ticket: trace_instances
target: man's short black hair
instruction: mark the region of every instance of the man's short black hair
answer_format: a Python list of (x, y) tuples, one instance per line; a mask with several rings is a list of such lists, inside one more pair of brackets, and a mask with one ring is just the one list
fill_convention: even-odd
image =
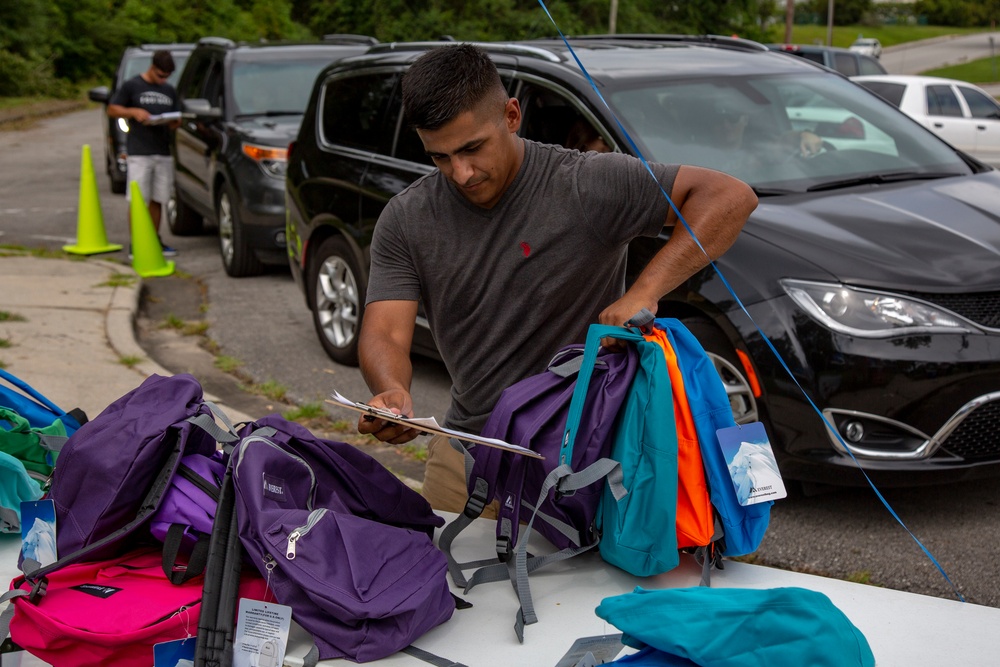
[(175, 65), (171, 52), (166, 50), (159, 50), (154, 52), (152, 59), (152, 65), (161, 71), (168, 74), (172, 73), (175, 69)]
[(493, 97), (498, 103), (498, 112), (508, 97), (495, 65), (484, 50), (468, 43), (433, 49), (418, 58), (404, 75), (402, 81), (403, 107), (408, 122), (417, 129), (436, 130), (460, 114), (475, 108), (482, 102)]

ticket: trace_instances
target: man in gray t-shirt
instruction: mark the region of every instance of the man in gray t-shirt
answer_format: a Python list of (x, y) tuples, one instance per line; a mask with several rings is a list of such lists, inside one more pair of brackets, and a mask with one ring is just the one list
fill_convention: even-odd
[[(389, 201), (374, 230), (366, 311), (359, 342), (360, 368), (374, 396), (369, 403), (412, 416), (410, 348), (419, 301), (423, 302), (434, 339), (453, 381), (452, 402), (445, 420), (448, 427), (478, 433), (504, 388), (543, 369), (556, 350), (571, 342), (582, 342), (590, 323), (621, 325), (644, 307), (655, 313), (659, 299), (708, 263), (688, 234), (676, 232), (625, 292), (626, 245), (637, 236), (653, 237), (678, 220), (659, 189), (667, 190), (707, 252), (715, 259), (731, 245), (757, 202), (749, 186), (723, 173), (689, 166), (652, 165), (657, 183), (638, 159), (615, 153), (583, 153), (524, 140), (517, 135), (521, 119), (518, 99), (508, 98), (492, 60), (477, 47), (463, 45), (432, 50), (417, 60), (403, 77), (403, 109), (437, 168)], [(430, 441), (423, 493), (436, 509), (461, 512), (466, 499), (462, 458), (442, 437)], [(396, 445), (415, 438), (417, 432), (388, 422), (361, 420), (358, 429)]]

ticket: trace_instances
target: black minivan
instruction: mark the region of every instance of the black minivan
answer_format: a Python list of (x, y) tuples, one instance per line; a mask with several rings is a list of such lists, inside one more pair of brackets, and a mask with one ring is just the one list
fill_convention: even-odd
[[(520, 100), (522, 137), (569, 147), (579, 125), (586, 125), (613, 150), (642, 155), (652, 161), (697, 165), (730, 173), (752, 185), (761, 202), (729, 252), (660, 300), (659, 316), (680, 318), (707, 350), (724, 383), (737, 422), (763, 421), (785, 478), (837, 484), (866, 484), (854, 460), (883, 485), (938, 483), (1000, 474), (1000, 265), (1000, 173), (958, 151), (872, 93), (836, 73), (750, 42), (725, 37), (615, 36), (571, 38), (570, 43), (600, 91), (599, 96), (561, 40), (482, 44), (494, 59), (511, 95)], [(355, 363), (357, 334), (363, 317), (371, 232), (389, 199), (433, 169), (418, 137), (401, 116), (399, 77), (426, 49), (448, 43), (375, 45), (364, 55), (344, 60), (320, 73), (290, 155), (286, 182), (288, 251), (292, 274), (302, 288), (323, 347), (337, 362)], [(665, 229), (658, 239), (636, 239), (629, 248), (628, 280), (675, 230)], [(819, 135), (824, 147), (817, 153), (802, 151), (797, 140), (760, 148), (767, 137), (799, 137), (804, 130)], [(744, 131), (740, 145), (724, 127), (738, 120)]]

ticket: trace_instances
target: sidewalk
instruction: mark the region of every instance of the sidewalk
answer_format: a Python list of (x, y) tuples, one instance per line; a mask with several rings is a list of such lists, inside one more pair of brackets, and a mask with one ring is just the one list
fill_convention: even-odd
[[(77, 259), (53, 259), (28, 256), (0, 256), (0, 361), (8, 371), (24, 380), (65, 410), (80, 407), (92, 419), (115, 400), (136, 387), (150, 374), (167, 375), (172, 374), (147, 356), (136, 342), (134, 320), (138, 308), (141, 280), (130, 267), (93, 257)], [(206, 399), (216, 402), (233, 421), (245, 421), (251, 418), (207, 394)]]

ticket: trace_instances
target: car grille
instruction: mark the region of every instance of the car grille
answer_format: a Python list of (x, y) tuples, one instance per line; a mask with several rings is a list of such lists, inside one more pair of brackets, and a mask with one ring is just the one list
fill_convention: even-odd
[(964, 418), (956, 429), (949, 434), (942, 444), (943, 449), (967, 461), (974, 461), (1000, 458), (1000, 400), (996, 400), (980, 406)]
[(982, 326), (989, 328), (1000, 329), (1000, 292), (988, 292), (965, 294), (936, 294), (911, 292), (910, 295), (925, 301), (935, 304)]

